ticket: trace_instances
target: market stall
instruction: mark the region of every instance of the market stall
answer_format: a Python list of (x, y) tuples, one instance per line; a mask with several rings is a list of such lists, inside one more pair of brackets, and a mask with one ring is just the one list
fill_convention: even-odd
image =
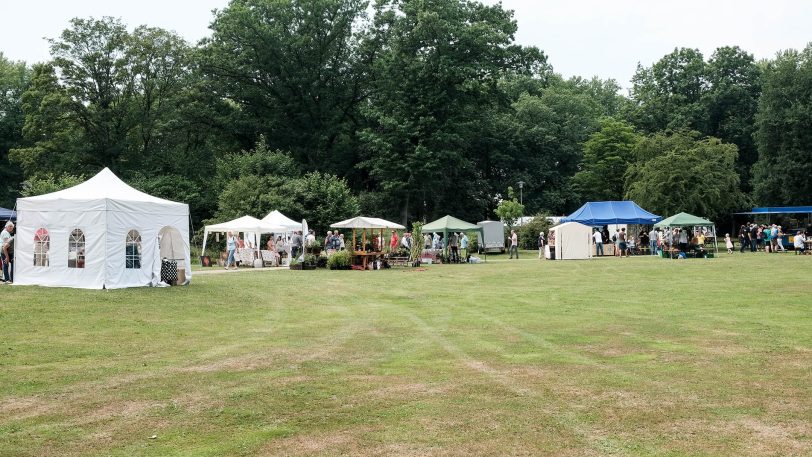
[[(710, 234), (713, 240), (714, 252), (718, 253), (718, 244), (716, 241), (716, 231), (714, 223), (706, 219), (686, 213), (682, 212), (662, 220), (654, 225), (655, 228), (666, 229), (666, 230), (676, 228), (684, 229), (691, 228), (693, 233), (699, 233), (706, 228), (710, 228)], [(694, 240), (692, 236), (687, 238), (692, 242), (688, 243), (692, 246), (691, 253), (696, 257), (705, 256), (704, 241), (700, 243)], [(672, 242), (672, 246), (668, 246), (668, 252), (673, 254), (668, 257), (674, 257), (673, 253), (679, 253), (675, 249)]]
[(476, 232), (480, 235), (480, 239), (484, 238), (484, 231), (483, 226), (469, 223), (451, 216), (447, 215), (443, 217), (422, 226), (422, 233), (442, 233), (444, 242), (443, 251), (446, 257), (448, 257), (448, 245), (447, 241), (450, 233), (459, 232), (467, 232), (472, 231)]
[(249, 235), (250, 247), (247, 246), (240, 249), (236, 257), (244, 264), (253, 264), (254, 260), (262, 258), (260, 252), (260, 236), (264, 234), (285, 232), (286, 228), (282, 226), (278, 226), (269, 224), (251, 216), (244, 216), (233, 220), (221, 223), (205, 226), (201, 256), (205, 256), (207, 242), (209, 233), (225, 233), (232, 232), (235, 234), (243, 233)]
[[(383, 256), (383, 248), (384, 230), (404, 230), (405, 226), (379, 218), (359, 216), (329, 225), (331, 228), (352, 230), (351, 239), (345, 244), (352, 247), (354, 264), (362, 266), (365, 270), (373, 262)], [(360, 232), (360, 239), (358, 235)]]

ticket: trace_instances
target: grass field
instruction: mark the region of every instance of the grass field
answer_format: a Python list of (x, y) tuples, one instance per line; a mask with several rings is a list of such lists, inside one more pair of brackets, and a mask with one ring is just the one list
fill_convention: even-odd
[(584, 261), (493, 260), (484, 265), (438, 266), (375, 272), (251, 271), (197, 276), (189, 288), (86, 291), (5, 286), (0, 293), (0, 456), (69, 455), (354, 455), (661, 455), (812, 455), (812, 258), (788, 255), (725, 255), (713, 260), (668, 261), (649, 257)]

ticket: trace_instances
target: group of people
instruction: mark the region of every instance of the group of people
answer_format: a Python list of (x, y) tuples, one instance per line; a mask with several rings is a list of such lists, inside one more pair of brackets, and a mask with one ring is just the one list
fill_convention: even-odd
[[(738, 237), (740, 245), (740, 252), (743, 253), (749, 249), (752, 252), (762, 251), (768, 253), (774, 253), (779, 251), (786, 252), (783, 241), (784, 233), (782, 226), (775, 224), (768, 225), (764, 224), (758, 225), (754, 223), (747, 223), (741, 225), (739, 229)], [(806, 235), (804, 230), (800, 229), (795, 233), (793, 246), (796, 253), (805, 253), (806, 249)], [(729, 234), (726, 234), (725, 241), (728, 252), (732, 253), (734, 249), (732, 240)]]
[(8, 221), (0, 234), (0, 249), (2, 249), (2, 282), (5, 284), (9, 284), (13, 283), (13, 265), (14, 253), (15, 237), (14, 232), (15, 226), (13, 222)]
[(431, 234), (427, 233), (423, 234), (423, 249), (438, 251), (448, 248), (449, 252), (449, 261), (453, 263), (459, 263), (464, 259), (468, 259), (469, 253), (469, 246), (470, 242), (466, 233), (462, 232), (450, 232), (446, 240), (438, 231)]
[(593, 242), (595, 246), (596, 255), (601, 256), (605, 255), (605, 242), (612, 242), (614, 256), (623, 257), (628, 257), (633, 254), (640, 254), (647, 246), (650, 255), (659, 255), (663, 250), (676, 248), (677, 252), (685, 254), (691, 252), (703, 252), (707, 234), (702, 228), (692, 231), (686, 228), (679, 227), (662, 229), (652, 227), (650, 231), (643, 231), (636, 236), (629, 234), (625, 228), (616, 229), (615, 233), (610, 236), (608, 228), (605, 226), (601, 229), (595, 229), (592, 234)]

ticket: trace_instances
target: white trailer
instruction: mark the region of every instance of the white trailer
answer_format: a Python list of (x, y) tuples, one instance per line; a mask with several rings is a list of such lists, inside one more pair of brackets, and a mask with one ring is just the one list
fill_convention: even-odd
[(505, 253), (505, 235), (504, 230), (505, 226), (503, 222), (499, 221), (481, 221), (476, 224), (483, 228), (484, 238), (483, 242), (482, 235), (478, 234), (478, 244), (480, 252), (496, 252)]

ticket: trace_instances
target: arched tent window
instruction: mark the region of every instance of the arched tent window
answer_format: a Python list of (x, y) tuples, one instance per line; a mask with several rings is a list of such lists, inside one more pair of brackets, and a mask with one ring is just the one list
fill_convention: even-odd
[(83, 231), (80, 229), (75, 229), (70, 233), (68, 245), (68, 268), (85, 268), (85, 237)]
[(130, 230), (127, 235), (126, 239), (125, 254), (125, 267), (128, 269), (141, 269), (141, 238), (140, 233), (136, 230)]
[(49, 256), (50, 240), (48, 230), (44, 228), (40, 228), (36, 230), (34, 237), (34, 266), (42, 266), (44, 267), (49, 265)]

